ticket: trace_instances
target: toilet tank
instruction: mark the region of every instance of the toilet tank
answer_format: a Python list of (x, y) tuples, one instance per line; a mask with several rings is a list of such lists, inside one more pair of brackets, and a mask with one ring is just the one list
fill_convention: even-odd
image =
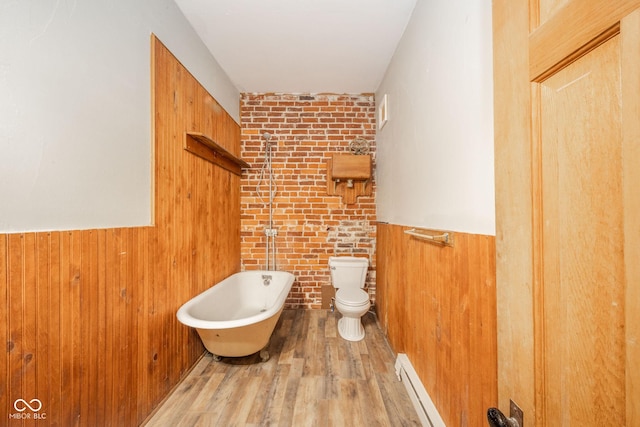
[(367, 258), (344, 256), (329, 257), (329, 263), (332, 285), (336, 288), (364, 288), (369, 263)]

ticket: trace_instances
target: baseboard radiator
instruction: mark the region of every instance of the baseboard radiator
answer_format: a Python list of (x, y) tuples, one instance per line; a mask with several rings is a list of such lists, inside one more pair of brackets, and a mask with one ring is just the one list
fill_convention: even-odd
[(423, 426), (428, 427), (446, 427), (436, 408), (413, 367), (407, 355), (403, 353), (399, 353), (396, 360), (395, 366), (396, 374), (399, 380), (403, 382), (411, 399)]

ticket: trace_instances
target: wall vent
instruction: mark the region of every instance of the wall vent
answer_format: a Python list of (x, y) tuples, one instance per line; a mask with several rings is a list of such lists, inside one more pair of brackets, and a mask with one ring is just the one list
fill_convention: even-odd
[(405, 386), (423, 426), (428, 427), (446, 427), (436, 408), (413, 367), (407, 355), (403, 353), (399, 353), (396, 360), (395, 366), (396, 374), (399, 380), (403, 382)]

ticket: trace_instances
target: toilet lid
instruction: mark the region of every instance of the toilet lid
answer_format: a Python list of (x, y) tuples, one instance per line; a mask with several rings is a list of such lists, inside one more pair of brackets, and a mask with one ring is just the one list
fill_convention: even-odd
[(350, 306), (358, 306), (367, 304), (369, 301), (369, 296), (367, 292), (362, 289), (358, 288), (353, 289), (351, 288), (340, 288), (336, 293), (336, 299), (342, 304)]

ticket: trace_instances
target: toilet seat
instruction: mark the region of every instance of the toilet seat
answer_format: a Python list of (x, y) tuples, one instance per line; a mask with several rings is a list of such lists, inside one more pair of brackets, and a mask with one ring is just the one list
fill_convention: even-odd
[(366, 305), (370, 303), (368, 293), (362, 289), (358, 288), (339, 288), (336, 293), (336, 301), (343, 305), (353, 307), (357, 307)]

